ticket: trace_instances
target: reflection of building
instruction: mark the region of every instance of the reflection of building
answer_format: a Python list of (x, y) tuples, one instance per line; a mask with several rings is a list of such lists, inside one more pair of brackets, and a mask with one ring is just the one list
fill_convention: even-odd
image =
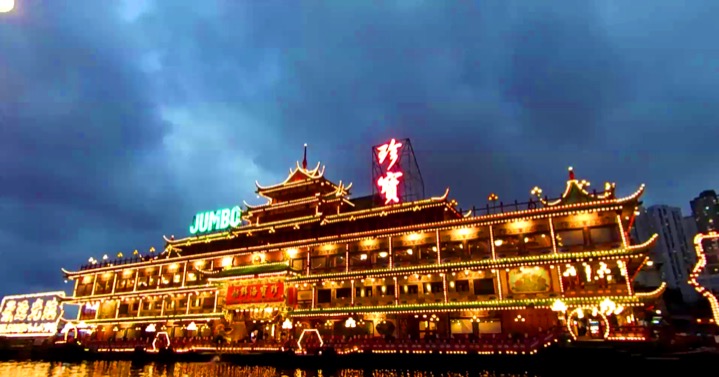
[(364, 205), (368, 202), (350, 200), (350, 185), (328, 181), (322, 168), (308, 169), (298, 164), (283, 183), (256, 189), (268, 203), (247, 207), (246, 225), (225, 231), (181, 239), (168, 239), (165, 251), (157, 257), (88, 265), (64, 274), (76, 284), (71, 302), (82, 305), (78, 319), (98, 328), (99, 339), (115, 336), (131, 339), (144, 336), (146, 326), (164, 327), (171, 337), (221, 335), (230, 340), (257, 339), (279, 339), (284, 329), (311, 329), (324, 337), (345, 335), (392, 336), (403, 339), (491, 337), (486, 341), (523, 337), (545, 336), (567, 314), (569, 327), (575, 337), (593, 333), (595, 338), (644, 339), (628, 328), (644, 322), (644, 308), (662, 293), (663, 286), (637, 291), (632, 283), (656, 238), (632, 246), (627, 237), (643, 187), (630, 196), (617, 198), (611, 183), (602, 194), (587, 191), (588, 183), (569, 177), (564, 194), (555, 201), (542, 200), (539, 188), (532, 191), (540, 197), (528, 203), (493, 207), (479, 213), (460, 214), (447, 194), (429, 199), (379, 206)]
[(680, 208), (658, 205), (640, 210), (641, 215), (637, 217), (635, 226), (632, 231), (634, 236), (640, 243), (649, 239), (655, 234), (659, 234), (659, 239), (656, 246), (651, 253), (653, 261), (661, 271), (661, 280), (667, 283), (668, 288), (680, 291), (685, 302), (695, 302), (698, 298), (698, 294), (688, 283), (688, 276), (695, 263), (693, 244), (687, 243), (690, 239), (685, 228)]
[[(706, 234), (710, 232), (719, 230), (719, 204), (715, 190), (707, 190), (700, 193), (700, 195), (692, 200), (690, 204), (692, 211), (692, 216), (695, 222), (697, 232)], [(700, 278), (705, 286), (714, 291), (719, 293), (719, 241), (715, 238), (707, 238), (705, 241), (704, 250), (707, 259), (707, 263), (704, 274)]]

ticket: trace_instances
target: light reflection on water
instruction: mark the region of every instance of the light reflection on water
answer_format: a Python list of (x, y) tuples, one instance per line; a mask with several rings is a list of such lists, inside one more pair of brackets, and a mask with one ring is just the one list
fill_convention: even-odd
[(531, 377), (526, 375), (486, 372), (479, 371), (467, 372), (449, 372), (398, 370), (367, 370), (347, 369), (335, 371), (330, 373), (319, 370), (281, 370), (271, 367), (242, 366), (225, 363), (185, 363), (163, 364), (134, 364), (128, 361), (102, 361), (75, 363), (41, 362), (36, 361), (0, 362), (0, 376), (39, 377), (501, 377)]

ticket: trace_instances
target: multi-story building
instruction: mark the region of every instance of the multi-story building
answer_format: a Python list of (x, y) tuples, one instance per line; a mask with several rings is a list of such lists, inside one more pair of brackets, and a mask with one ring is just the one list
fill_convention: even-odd
[[(717, 200), (717, 193), (713, 190), (707, 190), (702, 192), (694, 199), (690, 203), (692, 211), (692, 216), (695, 222), (697, 232), (705, 234), (719, 230), (719, 203)], [(719, 293), (719, 240), (715, 238), (707, 238), (702, 242), (705, 242), (704, 249), (707, 261), (703, 276), (699, 277), (703, 285), (716, 293)]]
[(645, 209), (640, 207), (640, 214), (637, 218), (633, 233), (639, 243), (648, 240), (655, 234), (659, 234), (659, 239), (656, 246), (651, 253), (653, 262), (661, 272), (661, 280), (667, 282), (667, 287), (680, 292), (684, 301), (688, 303), (696, 302), (699, 296), (695, 289), (688, 284), (688, 278), (696, 262), (695, 254), (691, 239), (686, 230), (680, 208), (663, 205), (655, 205)]
[[(208, 212), (195, 216), (189, 238), (166, 238), (166, 248), (158, 255), (139, 255), (116, 261), (94, 261), (75, 270), (63, 270), (66, 278), (75, 282), (74, 294), (67, 301), (81, 306), (76, 323), (93, 328), (95, 339), (148, 339), (161, 331), (168, 340), (218, 336), (230, 341), (277, 341), (294, 336), (302, 343), (317, 335), (339, 348), (348, 346), (347, 336), (394, 338), (420, 343), (440, 337), (451, 343), (479, 338), (479, 343), (462, 350), (491, 353), (509, 349), (500, 342), (522, 339), (521, 351), (533, 352), (563, 330), (578, 340), (644, 340), (640, 325), (648, 322), (649, 310), (663, 291), (664, 285), (637, 289), (632, 282), (645, 265), (656, 235), (637, 245), (631, 244), (629, 234), (644, 187), (625, 197), (616, 197), (614, 184), (607, 183), (602, 193), (588, 191), (589, 182), (575, 179), (572, 170), (564, 192), (557, 200), (547, 200), (535, 186), (530, 202), (493, 206), (462, 214), (446, 192), (441, 196), (410, 202), (393, 201), (397, 192), (382, 190), (389, 197), (380, 206), (368, 200), (350, 198), (351, 185), (329, 181), (320, 166), (310, 170), (298, 163), (283, 183), (257, 187), (257, 194), (267, 200), (264, 204)], [(351, 347), (381, 347), (378, 342), (362, 342)]]

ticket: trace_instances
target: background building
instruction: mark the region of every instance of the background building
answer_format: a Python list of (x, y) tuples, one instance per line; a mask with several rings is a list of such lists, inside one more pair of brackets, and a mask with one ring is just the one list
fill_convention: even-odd
[(656, 205), (648, 208), (640, 208), (640, 214), (636, 220), (636, 225), (633, 231), (633, 235), (638, 242), (646, 241), (654, 234), (659, 234), (659, 239), (652, 253), (652, 259), (661, 274), (661, 280), (665, 281), (669, 289), (679, 292), (683, 301), (687, 303), (693, 303), (697, 301), (699, 296), (695, 289), (688, 284), (688, 276), (695, 263), (694, 250), (690, 241), (694, 233), (690, 235), (686, 230), (680, 208), (663, 205)]
[[(719, 230), (719, 204), (717, 201), (717, 193), (713, 190), (707, 190), (700, 193), (698, 197), (694, 198), (690, 203), (693, 218), (697, 232), (706, 233)], [(719, 241), (714, 239), (705, 241), (704, 248), (707, 258), (706, 274), (702, 278), (704, 286), (710, 289), (715, 293), (719, 293)]]

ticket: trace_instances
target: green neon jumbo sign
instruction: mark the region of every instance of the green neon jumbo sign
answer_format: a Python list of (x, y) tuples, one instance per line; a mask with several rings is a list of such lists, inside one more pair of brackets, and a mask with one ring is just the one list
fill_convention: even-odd
[(190, 227), (190, 233), (193, 234), (220, 231), (239, 226), (242, 221), (241, 216), (242, 212), (240, 206), (234, 206), (236, 207), (221, 209), (214, 211), (201, 212), (195, 215), (192, 225)]

